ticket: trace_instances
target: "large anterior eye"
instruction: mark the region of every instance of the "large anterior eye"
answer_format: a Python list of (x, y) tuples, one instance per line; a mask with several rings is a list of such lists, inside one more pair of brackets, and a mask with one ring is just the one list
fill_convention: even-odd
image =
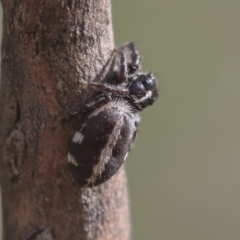
[(147, 91), (148, 90), (152, 90), (154, 87), (156, 83), (156, 82), (155, 78), (153, 74), (148, 74), (145, 79), (144, 78), (143, 84)]
[(132, 82), (132, 84), (131, 84), (129, 89), (130, 93), (130, 95), (140, 96), (144, 96), (146, 91), (145, 87), (143, 86), (142, 81), (137, 81), (139, 80)]

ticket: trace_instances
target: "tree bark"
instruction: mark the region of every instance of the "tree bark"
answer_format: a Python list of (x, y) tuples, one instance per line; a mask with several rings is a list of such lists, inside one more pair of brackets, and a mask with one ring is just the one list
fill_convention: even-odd
[(67, 160), (67, 147), (75, 131), (79, 129), (85, 118), (79, 114), (69, 120), (65, 120), (74, 112), (80, 109), (91, 97), (91, 91), (87, 89), (82, 89), (79, 83), (80, 79), (91, 81), (97, 78), (98, 74), (106, 63), (113, 49), (113, 44), (110, 0), (21, 0), (2, 0), (4, 16), (3, 23), (2, 64), (2, 74), (0, 105), (0, 178), (2, 190), (4, 240), (48, 240), (113, 239), (126, 240), (130, 237), (127, 188), (124, 169), (120, 170), (113, 178), (98, 187), (83, 189), (74, 186), (69, 173), (66, 168)]

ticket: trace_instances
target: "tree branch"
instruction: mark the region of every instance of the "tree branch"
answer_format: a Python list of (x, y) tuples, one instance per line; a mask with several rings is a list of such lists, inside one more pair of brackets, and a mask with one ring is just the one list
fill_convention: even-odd
[(128, 201), (125, 174), (123, 168), (111, 179), (98, 187), (93, 188), (81, 189), (74, 186), (69, 173), (66, 168), (67, 146), (75, 131), (79, 129), (84, 120), (82, 116), (77, 116), (68, 121), (62, 121), (82, 107), (91, 94), (88, 89), (81, 89), (79, 79), (89, 81), (94, 79), (107, 61), (113, 48), (110, 0), (61, 0), (56, 1), (46, 0), (24, 0), (20, 1), (12, 0), (2, 0), (4, 16), (4, 23), (2, 50), (2, 76), (0, 102), (0, 125), (1, 129), (0, 142), (0, 176), (2, 191), (4, 240), (24, 239), (28, 240), (45, 239), (64, 240), (95, 239), (129, 239), (129, 224)]

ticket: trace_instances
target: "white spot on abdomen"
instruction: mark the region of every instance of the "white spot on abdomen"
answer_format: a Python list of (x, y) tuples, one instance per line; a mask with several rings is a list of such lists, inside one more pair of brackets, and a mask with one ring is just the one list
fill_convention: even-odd
[(68, 163), (70, 163), (76, 166), (78, 166), (78, 164), (74, 156), (72, 156), (69, 152), (68, 155), (67, 160), (68, 158)]
[(72, 140), (74, 143), (82, 144), (81, 143), (84, 138), (84, 135), (82, 134), (78, 131), (77, 131), (74, 136)]

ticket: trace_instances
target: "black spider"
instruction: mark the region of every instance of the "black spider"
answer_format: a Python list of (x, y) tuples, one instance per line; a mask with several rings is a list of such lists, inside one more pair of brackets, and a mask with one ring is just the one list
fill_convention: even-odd
[(69, 146), (68, 161), (69, 169), (76, 185), (83, 187), (96, 186), (110, 179), (119, 169), (127, 157), (137, 133), (138, 123), (140, 119), (137, 112), (154, 103), (158, 96), (156, 80), (153, 74), (139, 72), (140, 66), (140, 56), (133, 43), (129, 43), (119, 48), (115, 49), (109, 61), (107, 74), (104, 78), (104, 83), (99, 83), (82, 81), (82, 84), (86, 87), (96, 88), (99, 92), (96, 96), (93, 101), (85, 105), (84, 112), (89, 114), (88, 118), (82, 126), (80, 130), (76, 132)]

